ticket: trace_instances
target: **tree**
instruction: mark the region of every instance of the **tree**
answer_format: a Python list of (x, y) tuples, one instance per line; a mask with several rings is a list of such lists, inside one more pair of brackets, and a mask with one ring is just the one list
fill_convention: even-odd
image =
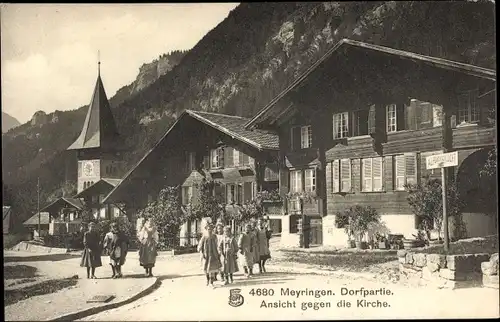
[[(429, 179), (429, 177), (424, 177), (421, 183), (415, 184), (410, 184), (405, 186), (408, 191), (408, 195), (407, 199), (412, 212), (420, 218), (418, 229), (425, 231), (427, 240), (431, 239), (430, 235), (432, 230), (436, 229), (438, 233), (438, 239), (441, 240), (441, 230), (443, 222), (442, 185), (440, 179)], [(464, 204), (459, 197), (457, 186), (454, 184), (449, 186), (447, 191), (448, 205), (447, 211), (449, 217), (458, 217)]]
[(189, 216), (190, 220), (202, 219), (207, 217), (211, 218), (212, 222), (216, 222), (219, 218), (226, 222), (231, 219), (227, 217), (225, 200), (223, 194), (217, 194), (216, 190), (222, 189), (222, 184), (216, 181), (203, 179), (201, 183), (195, 185), (199, 192), (199, 200), (195, 204), (191, 203), (190, 207)]
[(245, 203), (241, 205), (237, 217), (233, 218), (237, 224), (241, 224), (248, 221), (252, 219), (257, 219), (262, 218), (265, 214), (264, 202), (272, 202), (281, 201), (281, 197), (277, 191), (272, 191), (270, 192), (265, 190), (263, 191), (257, 192), (254, 198), (245, 202)]
[(159, 239), (159, 247), (162, 249), (178, 246), (178, 238), (181, 225), (186, 222), (187, 218), (182, 211), (178, 186), (174, 186), (172, 187), (167, 187), (161, 190), (156, 200), (151, 201), (140, 213), (140, 216), (146, 220), (151, 219), (158, 229)]

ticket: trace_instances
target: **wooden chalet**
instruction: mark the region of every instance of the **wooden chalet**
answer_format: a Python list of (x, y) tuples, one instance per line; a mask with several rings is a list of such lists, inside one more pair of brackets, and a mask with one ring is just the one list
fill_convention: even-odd
[[(191, 202), (197, 204), (198, 190), (196, 185), (204, 179), (212, 179), (221, 183), (224, 189), (217, 189), (216, 194), (224, 194), (228, 212), (237, 211), (242, 203), (253, 198), (257, 191), (265, 190), (270, 191), (278, 189), (278, 176), (276, 159), (278, 152), (278, 136), (261, 131), (247, 131), (242, 126), (249, 120), (241, 117), (189, 110), (182, 113), (173, 125), (156, 144), (108, 195), (103, 203), (123, 203), (130, 217), (136, 217), (138, 211), (145, 207), (147, 203), (155, 198), (160, 190), (167, 186), (181, 186), (181, 195), (183, 206)], [(181, 231), (181, 244), (188, 244), (200, 230), (197, 222), (185, 224)], [(275, 230), (280, 230), (281, 204), (277, 207), (269, 206), (268, 211)], [(278, 211), (273, 213), (273, 209)]]
[(91, 210), (92, 216), (95, 220), (108, 220), (119, 217), (121, 212), (120, 209), (120, 205), (116, 205), (104, 204), (102, 202), (104, 198), (109, 194), (109, 192), (121, 182), (121, 179), (107, 178), (101, 178), (100, 180), (94, 183), (77, 194), (74, 198), (79, 198), (83, 199), (87, 209)]
[[(353, 205), (368, 205), (374, 207), (382, 216), (384, 228), (387, 232), (403, 234), (411, 238), (417, 224), (406, 199), (405, 184), (418, 182), (425, 175), (440, 178), (440, 170), (426, 170), (425, 162), (427, 155), (458, 150), (459, 166), (446, 171), (448, 180), (456, 180), (466, 204), (462, 217), (469, 237), (496, 233), (497, 201), (496, 183), (479, 175), (479, 169), (485, 164), (488, 152), (496, 143), (494, 120), (496, 113), (495, 91), (496, 85), (496, 71), (457, 62), (352, 40), (343, 39), (246, 124), (246, 128), (272, 131), (280, 136), (279, 168), (281, 193), (308, 191), (316, 196), (314, 202), (303, 204), (303, 213), (307, 221), (304, 225), (311, 244), (345, 245), (348, 237), (334, 225), (335, 213)], [(284, 205), (282, 244), (298, 245), (298, 220), (301, 214), (297, 201), (292, 200)]]

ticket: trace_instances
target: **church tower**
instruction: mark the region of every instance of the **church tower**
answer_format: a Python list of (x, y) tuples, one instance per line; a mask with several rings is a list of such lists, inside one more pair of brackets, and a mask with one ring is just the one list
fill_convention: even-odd
[(67, 150), (76, 150), (77, 154), (78, 171), (77, 190), (78, 193), (89, 187), (100, 180), (105, 178), (114, 179), (120, 179), (124, 173), (124, 164), (121, 157), (122, 143), (122, 139), (118, 132), (114, 119), (104, 88), (100, 74), (100, 60), (98, 66), (98, 75), (95, 87), (88, 109), (81, 133), (77, 139), (69, 146)]

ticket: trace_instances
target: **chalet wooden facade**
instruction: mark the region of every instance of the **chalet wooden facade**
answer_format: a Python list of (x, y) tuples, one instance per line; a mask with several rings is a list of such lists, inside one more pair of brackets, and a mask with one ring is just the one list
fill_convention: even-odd
[[(278, 174), (277, 161), (278, 139), (277, 135), (256, 131), (245, 130), (243, 125), (249, 120), (241, 117), (189, 110), (182, 113), (174, 124), (158, 142), (109, 194), (103, 202), (112, 204), (123, 203), (128, 214), (135, 219), (139, 210), (145, 207), (147, 203), (155, 198), (161, 189), (167, 186), (180, 186), (181, 202), (185, 206), (190, 203), (194, 204), (198, 203), (198, 185), (204, 179), (217, 181), (221, 184), (214, 193), (224, 196), (227, 212), (238, 212), (240, 205), (254, 198), (257, 191), (278, 189)], [(181, 229), (181, 244), (193, 244), (200, 229), (198, 222), (188, 222)], [(276, 229), (280, 227), (281, 205), (279, 205), (277, 213), (272, 213), (270, 206), (268, 210)]]
[[(495, 99), (496, 71), (346, 39), (341, 41), (250, 121), (246, 125), (247, 129), (267, 130), (278, 134), (280, 147), (279, 164), (281, 194), (305, 191), (315, 195), (314, 202), (303, 204), (303, 213), (309, 224), (309, 242), (331, 245), (345, 245), (347, 238), (342, 229), (337, 229), (334, 224), (335, 213), (353, 205), (370, 205), (382, 215), (385, 232), (398, 233), (411, 237), (416, 227), (415, 217), (409, 209), (404, 184), (417, 182), (427, 175), (440, 179), (440, 170), (426, 170), (425, 160), (427, 156), (445, 151), (458, 151), (460, 165), (453, 171), (447, 170), (449, 180), (456, 180), (466, 203), (463, 216), (469, 237), (496, 233), (496, 214), (497, 195), (495, 182), (481, 177), (479, 171), (486, 161), (488, 150), (496, 145), (496, 129), (492, 121), (496, 118), (496, 104)], [(300, 211), (296, 201), (290, 200), (284, 207), (282, 244), (296, 246), (299, 242), (297, 225)]]

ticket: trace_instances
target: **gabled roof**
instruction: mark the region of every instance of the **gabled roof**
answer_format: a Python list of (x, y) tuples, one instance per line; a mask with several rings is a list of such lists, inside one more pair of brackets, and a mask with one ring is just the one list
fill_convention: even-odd
[(86, 195), (90, 194), (92, 195), (96, 189), (103, 188), (105, 192), (103, 193), (107, 193), (110, 191), (115, 187), (120, 184), (121, 180), (122, 179), (106, 178), (101, 178), (100, 180), (96, 182), (92, 185), (83, 190), (74, 196), (76, 198), (80, 198), (85, 196)]
[[(34, 226), (38, 225), (39, 221), (38, 223), (39, 217), (37, 212), (36, 214), (35, 214), (23, 223), (23, 225), (28, 226)], [(40, 224), (43, 225), (47, 225), (51, 222), (49, 222), (50, 214), (47, 212), (40, 212)]]
[(74, 207), (79, 210), (82, 210), (84, 206), (83, 202), (77, 198), (61, 197), (43, 208), (40, 210), (41, 212), (45, 211), (49, 211), (49, 209), (50, 209), (57, 206), (63, 206), (64, 204), (68, 204)]
[[(174, 123), (149, 151), (144, 156), (135, 166), (131, 168), (123, 178), (122, 183), (126, 181), (134, 171), (161, 143), (183, 118), (189, 116), (205, 124), (242, 142), (260, 150), (279, 150), (279, 137), (274, 134), (259, 130), (250, 131), (245, 129), (244, 124), (249, 120), (246, 118), (216, 113), (195, 111), (191, 110), (186, 110), (180, 115)], [(109, 199), (122, 185), (118, 184), (103, 200), (105, 204)]]
[(407, 61), (411, 61), (440, 69), (454, 71), (465, 75), (496, 82), (496, 71), (489, 69), (436, 57), (428, 56), (406, 51), (378, 45), (366, 43), (349, 39), (342, 39), (322, 56), (321, 58), (312, 65), (289, 86), (279, 94), (267, 105), (260, 111), (249, 121), (245, 125), (246, 130), (252, 128), (264, 119), (266, 114), (284, 97), (290, 92), (299, 87), (308, 77), (312, 73), (332, 57), (345, 51), (351, 49), (359, 49), (363, 50), (367, 53), (375, 53), (383, 55), (397, 57)]
[(262, 150), (262, 149), (277, 150), (279, 149), (279, 139), (277, 135), (268, 133), (261, 131), (250, 131), (245, 129), (244, 126), (249, 120), (249, 119), (237, 116), (226, 115), (222, 114), (189, 110), (186, 110), (186, 113), (200, 121), (222, 132), (256, 148)]
[(76, 140), (68, 149), (69, 150), (97, 148), (116, 148), (118, 142), (119, 136), (112, 112), (107, 98), (101, 78), (99, 73), (92, 97), (80, 136)]

